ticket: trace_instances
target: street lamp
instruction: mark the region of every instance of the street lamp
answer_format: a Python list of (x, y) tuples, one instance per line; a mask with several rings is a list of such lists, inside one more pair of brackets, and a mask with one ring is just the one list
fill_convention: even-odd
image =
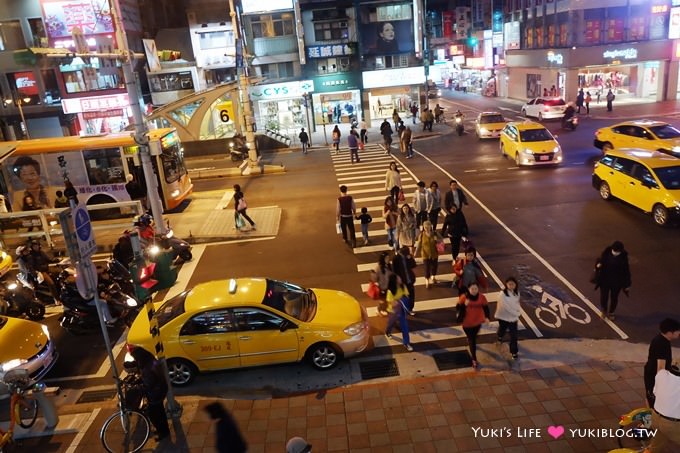
[(5, 107), (13, 103), (17, 106), (20, 116), (23, 127), (23, 131), (26, 137), (26, 139), (30, 139), (30, 135), (29, 133), (28, 126), (25, 119), (22, 104), (30, 104), (32, 98), (26, 97), (20, 98), (17, 93), (13, 93), (12, 98), (8, 98), (4, 100)]

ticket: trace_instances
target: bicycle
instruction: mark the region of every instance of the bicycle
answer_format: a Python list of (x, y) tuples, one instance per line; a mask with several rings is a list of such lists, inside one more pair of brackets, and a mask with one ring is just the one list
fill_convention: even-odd
[(142, 449), (148, 440), (150, 433), (150, 423), (145, 413), (145, 405), (141, 378), (135, 374), (129, 374), (120, 383), (120, 391), (118, 407), (118, 411), (111, 415), (104, 423), (100, 432), (100, 439), (106, 451), (110, 453), (133, 453)]
[(31, 387), (32, 389), (30, 376), (27, 369), (20, 368), (16, 368), (6, 372), (2, 381), (7, 385), (11, 395), (10, 402), (10, 422), (7, 432), (0, 430), (0, 452), (2, 452), (3, 448), (13, 442), (14, 438), (14, 429), (17, 424), (23, 428), (27, 429), (33, 426), (37, 420), (38, 410), (38, 402), (32, 395), (26, 394)]

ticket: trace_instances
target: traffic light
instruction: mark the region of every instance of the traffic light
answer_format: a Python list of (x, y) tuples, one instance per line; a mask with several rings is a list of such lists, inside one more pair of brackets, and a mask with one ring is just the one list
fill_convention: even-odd
[(478, 38), (474, 36), (470, 36), (467, 40), (469, 46), (471, 47), (475, 47), (478, 43)]

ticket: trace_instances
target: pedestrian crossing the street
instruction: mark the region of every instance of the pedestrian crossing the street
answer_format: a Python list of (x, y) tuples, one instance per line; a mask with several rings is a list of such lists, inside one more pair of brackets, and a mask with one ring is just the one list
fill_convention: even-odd
[[(358, 262), (355, 269), (362, 277), (361, 291), (364, 295), (368, 289), (371, 270), (375, 269), (381, 252), (393, 252), (387, 241), (387, 234), (383, 218), (383, 204), (389, 193), (385, 186), (387, 171), (391, 162), (396, 162), (399, 169), (406, 203), (412, 204), (412, 199), (417, 187), (417, 178), (402, 162), (398, 147), (392, 146), (392, 154), (386, 154), (381, 144), (367, 144), (364, 150), (359, 151), (360, 162), (352, 163), (348, 149), (330, 153), (338, 185), (346, 185), (355, 202), (357, 214), (365, 207), (374, 220), (369, 226), (368, 237), (369, 243), (364, 246), (359, 219), (355, 220), (356, 242), (353, 252)], [(430, 343), (435, 349), (442, 340), (456, 340), (464, 346), (466, 337), (460, 325), (455, 325), (455, 307), (458, 296), (457, 289), (452, 288), (453, 274), (453, 259), (447, 242), (447, 250), (438, 257), (437, 283), (427, 284), (425, 277), (422, 257), (416, 257), (415, 308), (416, 315), (409, 319), (412, 343)], [(381, 332), (384, 328), (385, 318), (378, 313), (377, 306), (378, 301), (368, 301), (367, 295), (362, 301), (367, 310), (374, 332)], [(397, 333), (391, 338), (381, 335), (375, 335), (372, 340), (376, 348), (395, 347), (401, 345), (401, 334)], [(492, 313), (501, 294), (497, 286), (485, 293)], [(498, 323), (494, 321), (483, 326), (480, 335), (484, 336), (495, 335)], [(520, 322), (518, 329), (525, 330), (525, 326)], [(441, 229), (442, 216), (436, 228)]]

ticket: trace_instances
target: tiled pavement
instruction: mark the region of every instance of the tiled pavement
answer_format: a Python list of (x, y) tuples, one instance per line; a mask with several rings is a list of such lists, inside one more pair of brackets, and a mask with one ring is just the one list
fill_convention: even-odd
[[(249, 452), (282, 452), (288, 438), (301, 435), (312, 444), (314, 452), (485, 452), (494, 453), (533, 452), (605, 452), (616, 447), (616, 439), (609, 437), (582, 437), (572, 435), (570, 429), (615, 428), (620, 415), (643, 404), (642, 364), (591, 360), (584, 363), (524, 371), (518, 373), (489, 371), (448, 372), (424, 378), (381, 380), (323, 392), (272, 399), (242, 400), (221, 400), (235, 417), (250, 446)], [(180, 431), (174, 430), (173, 441), (158, 445), (151, 439), (143, 451), (173, 452), (177, 451), (214, 452), (214, 427), (201, 408), (213, 400), (197, 397), (182, 397), (183, 411)], [(115, 409), (111, 403), (97, 406), (100, 411), (78, 439), (72, 434), (22, 440), (21, 451), (84, 452), (102, 451), (97, 434), (104, 420)], [(498, 428), (503, 437), (481, 437), (482, 429), (476, 437), (473, 428)], [(547, 427), (562, 425), (566, 431), (559, 439), (553, 439), (547, 432)]]

